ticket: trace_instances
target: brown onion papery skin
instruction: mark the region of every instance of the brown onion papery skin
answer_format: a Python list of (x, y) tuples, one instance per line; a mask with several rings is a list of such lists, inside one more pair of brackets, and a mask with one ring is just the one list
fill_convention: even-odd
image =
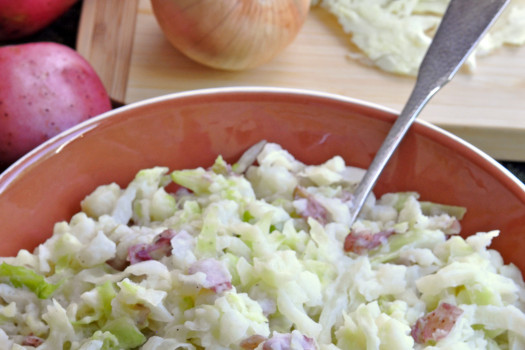
[(310, 7), (310, 0), (151, 0), (154, 14), (163, 32), (172, 45), (193, 60), (210, 67), (227, 70), (240, 70), (252, 68), (268, 62), (293, 41), (304, 23)]

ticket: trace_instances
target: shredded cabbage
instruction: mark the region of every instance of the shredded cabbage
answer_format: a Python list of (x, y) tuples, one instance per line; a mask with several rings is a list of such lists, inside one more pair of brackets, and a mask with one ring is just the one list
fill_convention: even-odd
[[(358, 49), (358, 52), (352, 52), (348, 55), (375, 66), (387, 72), (415, 76), (450, 0), (313, 0), (311, 4), (318, 4), (335, 16), (345, 32)], [(475, 69), (477, 57), (485, 56), (504, 45), (525, 45), (525, 0), (511, 0), (508, 6), (479, 44), (475, 51), (467, 61), (466, 65), (471, 70)]]
[[(232, 166), (220, 156), (210, 167), (172, 171), (162, 167), (141, 170), (125, 189), (113, 184), (101, 186), (81, 202), (82, 210), (68, 222), (56, 223), (53, 235), (32, 253), (22, 250), (15, 258), (3, 258), (0, 267), (0, 349), (191, 349), (458, 349), (523, 349), (525, 342), (525, 286), (520, 272), (513, 264), (505, 265), (500, 255), (488, 247), (499, 231), (481, 232), (465, 239), (459, 236), (464, 208), (422, 201), (415, 192), (389, 193), (378, 198), (371, 196), (357, 221), (350, 227), (348, 213), (353, 191), (363, 174), (363, 170), (347, 166), (339, 155), (317, 165), (304, 165), (276, 143), (260, 143)], [(171, 182), (179, 187), (174, 193), (166, 189)]]

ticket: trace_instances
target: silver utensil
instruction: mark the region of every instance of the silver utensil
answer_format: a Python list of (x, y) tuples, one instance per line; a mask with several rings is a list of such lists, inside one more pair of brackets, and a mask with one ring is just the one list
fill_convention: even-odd
[(451, 0), (434, 37), (419, 68), (415, 86), (405, 106), (393, 125), (360, 183), (356, 189), (352, 200), (351, 217), (351, 224), (355, 221), (375, 183), (394, 152), (415, 119), (426, 104), (446, 83), (450, 81), (491, 25), (509, 2), (509, 0)]

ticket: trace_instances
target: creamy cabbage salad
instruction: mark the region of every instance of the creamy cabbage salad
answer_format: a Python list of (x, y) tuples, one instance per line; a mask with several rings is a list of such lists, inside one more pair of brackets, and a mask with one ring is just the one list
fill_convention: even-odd
[[(31, 253), (23, 249), (16, 257), (2, 259), (0, 266), (0, 349), (258, 349), (525, 349), (525, 286), (518, 268), (504, 264), (499, 253), (487, 248), (498, 231), (482, 232), (463, 240), (459, 235), (463, 208), (420, 201), (416, 193), (389, 193), (380, 198), (370, 197), (359, 219), (349, 228), (349, 207), (353, 189), (363, 175), (363, 170), (347, 166), (338, 155), (319, 165), (305, 165), (277, 144), (263, 142), (249, 149), (237, 163), (229, 166), (220, 156), (210, 168), (170, 171), (162, 166), (140, 171), (126, 189), (114, 184), (101, 186), (81, 202), (82, 211), (67, 222), (56, 223), (53, 236)], [(165, 187), (173, 182), (179, 186), (172, 193)]]

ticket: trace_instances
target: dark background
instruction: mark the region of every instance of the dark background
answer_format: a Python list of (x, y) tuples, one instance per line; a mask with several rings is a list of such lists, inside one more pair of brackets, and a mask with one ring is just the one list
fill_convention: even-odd
[[(77, 29), (81, 11), (82, 1), (78, 1), (71, 9), (49, 26), (41, 31), (31, 36), (15, 42), (8, 42), (0, 43), (0, 45), (13, 44), (40, 41), (51, 41), (56, 42), (75, 48), (76, 44)], [(518, 177), (521, 181), (525, 183), (525, 162), (513, 162), (500, 160), (500, 163)]]

